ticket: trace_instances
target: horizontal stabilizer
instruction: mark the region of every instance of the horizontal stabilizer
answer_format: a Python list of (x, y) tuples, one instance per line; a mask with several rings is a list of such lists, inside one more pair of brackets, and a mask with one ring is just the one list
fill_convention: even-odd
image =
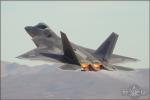
[(125, 71), (133, 71), (134, 69), (128, 67), (120, 66), (116, 65), (104, 64), (104, 68), (110, 71), (120, 70)]
[(59, 68), (63, 70), (76, 70), (81, 68), (81, 66), (72, 64), (66, 64), (59, 67)]
[(117, 70), (129, 71), (133, 71), (134, 69), (127, 67), (122, 66), (118, 66), (114, 65), (114, 68)]
[(120, 55), (112, 54), (108, 60), (108, 63), (114, 64), (115, 62), (115, 64), (118, 63), (129, 62), (133, 62), (140, 61), (138, 59), (129, 57), (122, 56)]

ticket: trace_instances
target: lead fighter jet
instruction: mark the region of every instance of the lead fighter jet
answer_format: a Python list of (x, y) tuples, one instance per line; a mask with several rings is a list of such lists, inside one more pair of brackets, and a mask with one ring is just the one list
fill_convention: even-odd
[(132, 70), (134, 69), (125, 67), (121, 66), (117, 66), (113, 64), (124, 62), (127, 61), (137, 61), (137, 59), (113, 54), (113, 52), (118, 36), (115, 32), (111, 33), (109, 37), (102, 43), (98, 49), (94, 50), (80, 46), (69, 41), (65, 33), (61, 32), (61, 38), (56, 35), (47, 25), (43, 23), (40, 23), (34, 26), (26, 26), (25, 29), (30, 36), (31, 36), (33, 41), (37, 47), (37, 48), (34, 49), (28, 52), (17, 57), (18, 58), (25, 58), (33, 60), (39, 60), (50, 61), (58, 63), (64, 63), (64, 65), (60, 66), (61, 69), (66, 70), (74, 70), (81, 69), (81, 71), (98, 71), (102, 69), (107, 70), (123, 70), (128, 71)]

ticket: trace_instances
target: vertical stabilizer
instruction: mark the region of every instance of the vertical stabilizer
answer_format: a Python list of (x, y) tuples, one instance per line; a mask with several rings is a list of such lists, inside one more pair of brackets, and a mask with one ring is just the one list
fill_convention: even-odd
[(61, 32), (59, 33), (61, 33), (61, 37), (62, 41), (63, 49), (65, 59), (71, 63), (71, 64), (75, 64), (80, 65), (80, 64), (75, 54), (75, 52), (74, 52), (72, 47), (65, 33)]
[(106, 60), (110, 57), (113, 52), (114, 48), (116, 44), (117, 38), (118, 40), (118, 35), (117, 34), (113, 32), (112, 34), (111, 32), (111, 34), (102, 44), (96, 51), (95, 54), (100, 55), (103, 60)]

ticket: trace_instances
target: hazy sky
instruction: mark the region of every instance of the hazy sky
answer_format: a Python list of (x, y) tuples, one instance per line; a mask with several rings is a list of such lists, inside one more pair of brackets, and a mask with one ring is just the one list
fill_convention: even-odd
[[(80, 45), (91, 48), (95, 49), (109, 36), (111, 32), (115, 32), (119, 34), (119, 38), (117, 44), (115, 48), (114, 53), (126, 56), (133, 57), (140, 59), (141, 61), (137, 63), (127, 64), (122, 64), (124, 65), (137, 68), (144, 68), (149, 66), (149, 9), (149, 5), (148, 1), (105, 1), (107, 2), (101, 1), (70, 1), (72, 2), (66, 1), (21, 1), (23, 2), (15, 1), (2, 1), (1, 8), (1, 50), (1, 56), (2, 60), (7, 61), (12, 61), (24, 63), (33, 64), (33, 62), (28, 62), (24, 60), (19, 60), (15, 57), (32, 49), (36, 47), (35, 46), (31, 39), (29, 35), (25, 32), (24, 27), (28, 25), (34, 25), (40, 22), (44, 22), (60, 36), (59, 33), (60, 30), (66, 33), (69, 39), (73, 42)], [(39, 62), (34, 62), (37, 63)]]

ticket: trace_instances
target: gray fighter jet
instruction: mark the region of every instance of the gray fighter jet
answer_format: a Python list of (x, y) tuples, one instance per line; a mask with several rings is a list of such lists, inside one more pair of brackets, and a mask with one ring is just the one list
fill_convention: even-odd
[(111, 33), (109, 37), (102, 43), (99, 48), (95, 50), (83, 47), (73, 43), (69, 41), (65, 33), (61, 32), (60, 31), (61, 37), (61, 38), (56, 35), (47, 25), (43, 23), (40, 23), (34, 26), (26, 26), (25, 29), (30, 36), (31, 36), (33, 41), (37, 47), (37, 48), (34, 49), (28, 52), (17, 57), (18, 58), (25, 58), (33, 60), (38, 60), (49, 61), (57, 63), (64, 63), (64, 65), (60, 66), (61, 69), (66, 70), (74, 70), (81, 69), (81, 71), (98, 71), (102, 69), (107, 70), (123, 70), (127, 71), (134, 70), (131, 68), (124, 67), (122, 66), (117, 66), (113, 64), (124, 62), (127, 61), (137, 61), (137, 59), (113, 54), (113, 52), (118, 36), (115, 32)]

